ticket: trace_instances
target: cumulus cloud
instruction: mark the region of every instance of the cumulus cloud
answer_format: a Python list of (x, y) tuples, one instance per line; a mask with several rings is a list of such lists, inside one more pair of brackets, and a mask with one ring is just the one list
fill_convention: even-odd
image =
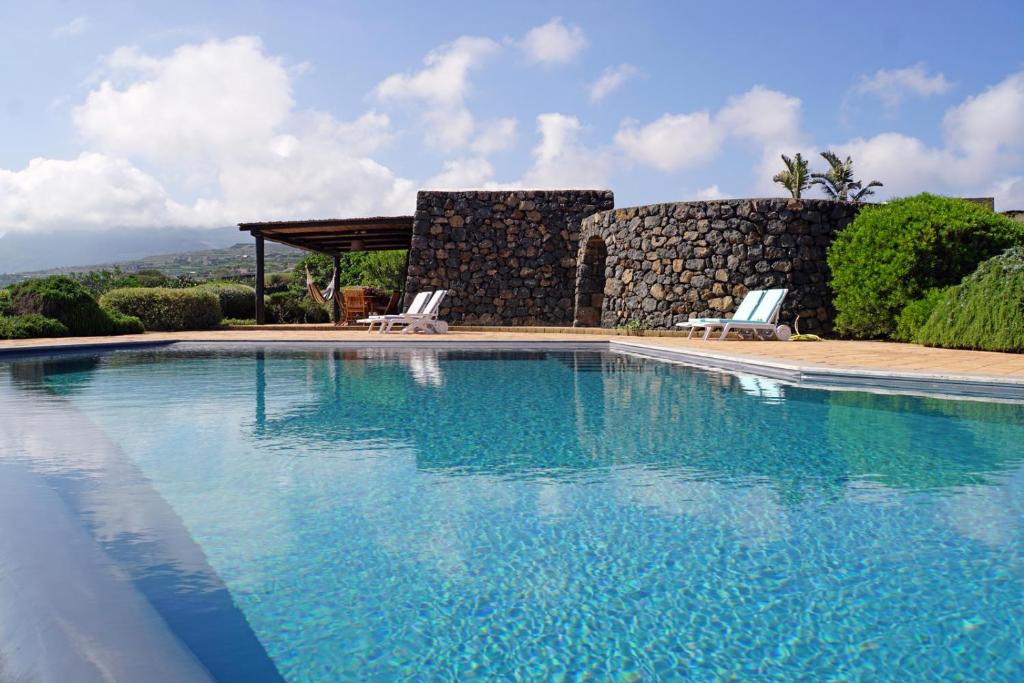
[(451, 190), (485, 188), (494, 176), (494, 169), (487, 159), (480, 157), (453, 160), (445, 162), (443, 172), (429, 179), (425, 185), (425, 189)]
[(64, 38), (73, 37), (81, 34), (89, 28), (90, 23), (86, 16), (78, 16), (67, 23), (54, 28), (51, 35), (56, 38)]
[(924, 63), (919, 63), (910, 67), (899, 69), (880, 69), (871, 75), (863, 75), (855, 89), (858, 94), (875, 96), (888, 107), (897, 107), (906, 97), (915, 95), (924, 97), (945, 94), (955, 86), (941, 72), (930, 76)]
[(721, 191), (718, 185), (716, 184), (701, 189), (696, 192), (695, 198), (699, 200), (716, 200), (729, 198), (729, 195)]
[(708, 162), (718, 155), (724, 143), (731, 138), (748, 139), (761, 147), (765, 154), (781, 148), (799, 144), (803, 137), (800, 128), (801, 103), (800, 99), (757, 85), (745, 93), (730, 98), (719, 112), (700, 111), (681, 114), (666, 114), (645, 126), (633, 121), (625, 121), (614, 138), (617, 145), (632, 161), (664, 171), (674, 171), (694, 167)]
[(508, 149), (514, 145), (518, 126), (518, 120), (514, 118), (501, 118), (484, 123), (481, 127), (471, 146), (474, 151), (483, 154), (487, 154)]
[(885, 183), (882, 197), (929, 191), (954, 195), (990, 195), (996, 197), (997, 209), (1009, 209), (1024, 205), (1024, 194), (1019, 181), (1020, 155), (1024, 148), (1024, 72), (1017, 72), (977, 95), (971, 96), (947, 112), (943, 121), (945, 145), (939, 146), (929, 145), (919, 138), (893, 132), (883, 133), (866, 139), (857, 138), (834, 147), (842, 155), (851, 154), (861, 177), (878, 179)]
[(0, 225), (9, 230), (42, 230), (70, 225), (90, 224), (95, 225), (113, 224), (129, 227), (140, 227), (166, 224), (173, 221), (185, 208), (171, 200), (159, 181), (125, 161), (91, 151), (69, 160), (35, 158), (23, 169), (18, 171), (0, 170)]
[(482, 37), (463, 36), (430, 52), (424, 59), (424, 67), (417, 72), (393, 74), (384, 79), (374, 90), (380, 100), (410, 100), (423, 102), (428, 106), (423, 116), (426, 127), (425, 138), (428, 144), (443, 150), (454, 150), (467, 144), (475, 128), (473, 116), (464, 103), (470, 87), (469, 74), (480, 67), (488, 57), (500, 50), (500, 45), (494, 40)]
[(622, 64), (614, 67), (607, 67), (598, 78), (588, 87), (590, 102), (597, 102), (603, 99), (619, 88), (627, 81), (635, 76), (638, 72), (637, 68), (630, 64)]
[(576, 117), (558, 113), (547, 113), (537, 116), (537, 128), (541, 139), (532, 152), (533, 164), (516, 186), (540, 189), (589, 188), (601, 189), (609, 186), (612, 163), (611, 155), (604, 151), (587, 147), (578, 140), (583, 126)]
[(633, 121), (626, 121), (615, 136), (615, 143), (634, 161), (664, 171), (673, 171), (694, 166), (708, 161), (716, 155), (722, 142), (722, 132), (706, 110), (687, 114), (666, 114), (646, 125), (641, 126)]
[(586, 46), (587, 42), (584, 34), (581, 28), (575, 25), (564, 23), (560, 17), (555, 17), (543, 25), (535, 27), (528, 31), (522, 40), (520, 45), (528, 60), (533, 63), (550, 64), (563, 64), (573, 61)]
[[(415, 185), (369, 157), (393, 138), (389, 117), (372, 111), (352, 121), (341, 121), (324, 112), (295, 110), (291, 80), (296, 72), (265, 53), (258, 38), (242, 37), (183, 46), (166, 56), (153, 56), (128, 47), (114, 52), (106, 61), (104, 76), (73, 113), (73, 122), (89, 150), (72, 160), (35, 159), (22, 170), (0, 170), (0, 229), (28, 230), (59, 226), (96, 225), (127, 227), (162, 225), (215, 226), (250, 220), (298, 217), (408, 212), (413, 204)], [(188, 196), (172, 198), (171, 186)]]
[(948, 111), (943, 122), (947, 141), (952, 146), (974, 155), (988, 155), (997, 153), (1003, 149), (1024, 147), (1024, 71), (1009, 76), (999, 83), (980, 94), (969, 97), (961, 104)]

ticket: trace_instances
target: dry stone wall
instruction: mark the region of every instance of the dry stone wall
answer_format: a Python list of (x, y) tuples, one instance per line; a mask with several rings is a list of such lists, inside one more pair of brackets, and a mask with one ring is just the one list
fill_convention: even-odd
[(418, 291), (445, 288), (451, 291), (439, 310), (442, 318), (451, 323), (493, 325), (571, 325), (573, 321), (575, 281), (581, 222), (585, 217), (614, 207), (613, 193), (599, 190), (525, 191), (422, 191), (418, 193), (406, 286), (407, 296)]
[[(850, 223), (862, 204), (824, 200), (738, 199), (730, 200), (660, 204), (604, 211), (583, 220), (578, 263), (575, 324), (616, 327), (634, 321), (647, 328), (669, 328), (692, 317), (729, 317), (749, 289), (784, 287), (789, 289), (780, 320), (791, 325), (798, 314), (802, 332), (819, 333), (831, 331), (833, 313), (828, 285), (827, 249), (837, 231)], [(603, 254), (603, 269), (596, 263)]]

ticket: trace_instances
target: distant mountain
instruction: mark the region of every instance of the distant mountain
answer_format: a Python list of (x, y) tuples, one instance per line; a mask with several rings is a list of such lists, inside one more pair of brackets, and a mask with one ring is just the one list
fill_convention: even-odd
[(154, 255), (223, 248), (251, 238), (234, 227), (209, 229), (171, 228), (138, 229), (74, 230), (34, 233), (8, 233), (0, 237), (0, 273), (15, 273), (64, 267), (128, 261)]
[[(119, 268), (128, 273), (143, 270), (158, 270), (169, 276), (191, 274), (197, 279), (204, 280), (253, 273), (255, 266), (255, 245), (251, 238), (235, 229), (219, 229), (210, 231), (194, 231), (204, 237), (211, 237), (214, 242), (231, 237), (230, 246), (209, 248), (195, 237), (200, 248), (155, 254), (151, 251), (140, 257), (116, 258), (114, 253), (107, 253), (105, 258), (83, 256), (76, 265), (24, 269), (0, 275), (0, 286), (26, 279), (56, 274)], [(265, 253), (267, 273), (289, 270), (303, 257), (305, 252), (267, 241)], [(111, 250), (119, 254), (130, 253), (133, 248), (143, 249), (147, 247), (127, 244), (118, 240)], [(10, 257), (6, 247), (9, 235), (0, 239), (0, 263), (6, 263)], [(82, 250), (95, 255), (96, 245), (85, 242)], [(33, 254), (44, 247), (38, 243), (31, 247)], [(189, 235), (180, 235), (182, 243), (188, 244)], [(26, 240), (19, 240), (17, 244), (22, 248), (28, 246)], [(92, 240), (103, 240), (101, 236), (94, 234)], [(56, 260), (56, 255), (50, 254), (50, 260)], [(73, 258), (64, 250), (68, 260)], [(165, 243), (168, 249), (171, 241)]]

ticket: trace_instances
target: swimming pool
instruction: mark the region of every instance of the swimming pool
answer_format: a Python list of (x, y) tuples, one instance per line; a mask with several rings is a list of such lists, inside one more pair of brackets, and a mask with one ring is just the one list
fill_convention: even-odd
[[(71, 521), (99, 548), (112, 576), (143, 598), (132, 614), (145, 612), (216, 680), (615, 680), (1022, 680), (1024, 666), (1024, 405), (807, 389), (617, 353), (581, 350), (334, 349), (325, 347), (178, 344), (159, 348), (0, 361), (0, 482), (46, 510), (50, 494)], [(12, 523), (35, 539), (59, 532), (41, 511)], [(13, 540), (0, 548), (11, 555), (37, 546)], [(0, 556), (0, 568), (16, 569), (23, 558)], [(20, 576), (19, 592), (36, 577)]]

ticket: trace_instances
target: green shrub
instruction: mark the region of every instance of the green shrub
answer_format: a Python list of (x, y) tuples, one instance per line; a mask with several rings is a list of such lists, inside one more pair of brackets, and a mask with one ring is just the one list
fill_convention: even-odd
[(210, 283), (198, 286), (198, 289), (211, 292), (217, 296), (224, 317), (233, 318), (253, 318), (255, 314), (255, 289), (247, 285), (232, 283)]
[(265, 307), (267, 322), (277, 324), (318, 323), (325, 323), (330, 321), (330, 315), (327, 306), (319, 305), (304, 294), (298, 294), (294, 292), (278, 292), (265, 297)]
[(848, 227), (841, 231), (829, 250), (828, 261), (832, 272), (837, 331), (852, 336), (866, 338), (891, 336), (896, 332), (897, 316), (912, 302), (923, 298), (929, 290), (956, 284), (982, 261), (1014, 245), (1024, 243), (1024, 225), (967, 201), (923, 194), (865, 208)]
[(915, 340), (929, 346), (1019, 352), (1024, 352), (1024, 248), (1016, 247), (984, 262), (975, 272), (964, 279), (962, 284), (947, 291), (917, 335)]
[(17, 339), (68, 336), (68, 328), (57, 320), (36, 314), (27, 314), (7, 317), (0, 317), (0, 338), (7, 339)]
[(35, 314), (54, 319), (63, 324), (71, 336), (88, 336), (139, 333), (144, 330), (139, 319), (130, 319), (102, 308), (85, 286), (74, 279), (66, 276), (53, 276), (47, 278), (31, 280), (16, 284), (10, 288), (9, 312), (19, 315)]
[(919, 331), (928, 320), (936, 307), (950, 288), (945, 287), (928, 290), (922, 298), (909, 303), (898, 316), (896, 323), (896, 329), (893, 335), (894, 339), (905, 342), (910, 342), (914, 341)]
[(124, 314), (138, 317), (148, 330), (170, 331), (208, 329), (218, 325), (222, 317), (222, 313), (217, 295), (202, 288), (194, 287), (183, 289), (157, 288), (127, 288), (111, 290), (102, 296), (101, 301), (103, 306)]
[(7, 289), (0, 289), (0, 316), (9, 314), (11, 304), (10, 291)]

